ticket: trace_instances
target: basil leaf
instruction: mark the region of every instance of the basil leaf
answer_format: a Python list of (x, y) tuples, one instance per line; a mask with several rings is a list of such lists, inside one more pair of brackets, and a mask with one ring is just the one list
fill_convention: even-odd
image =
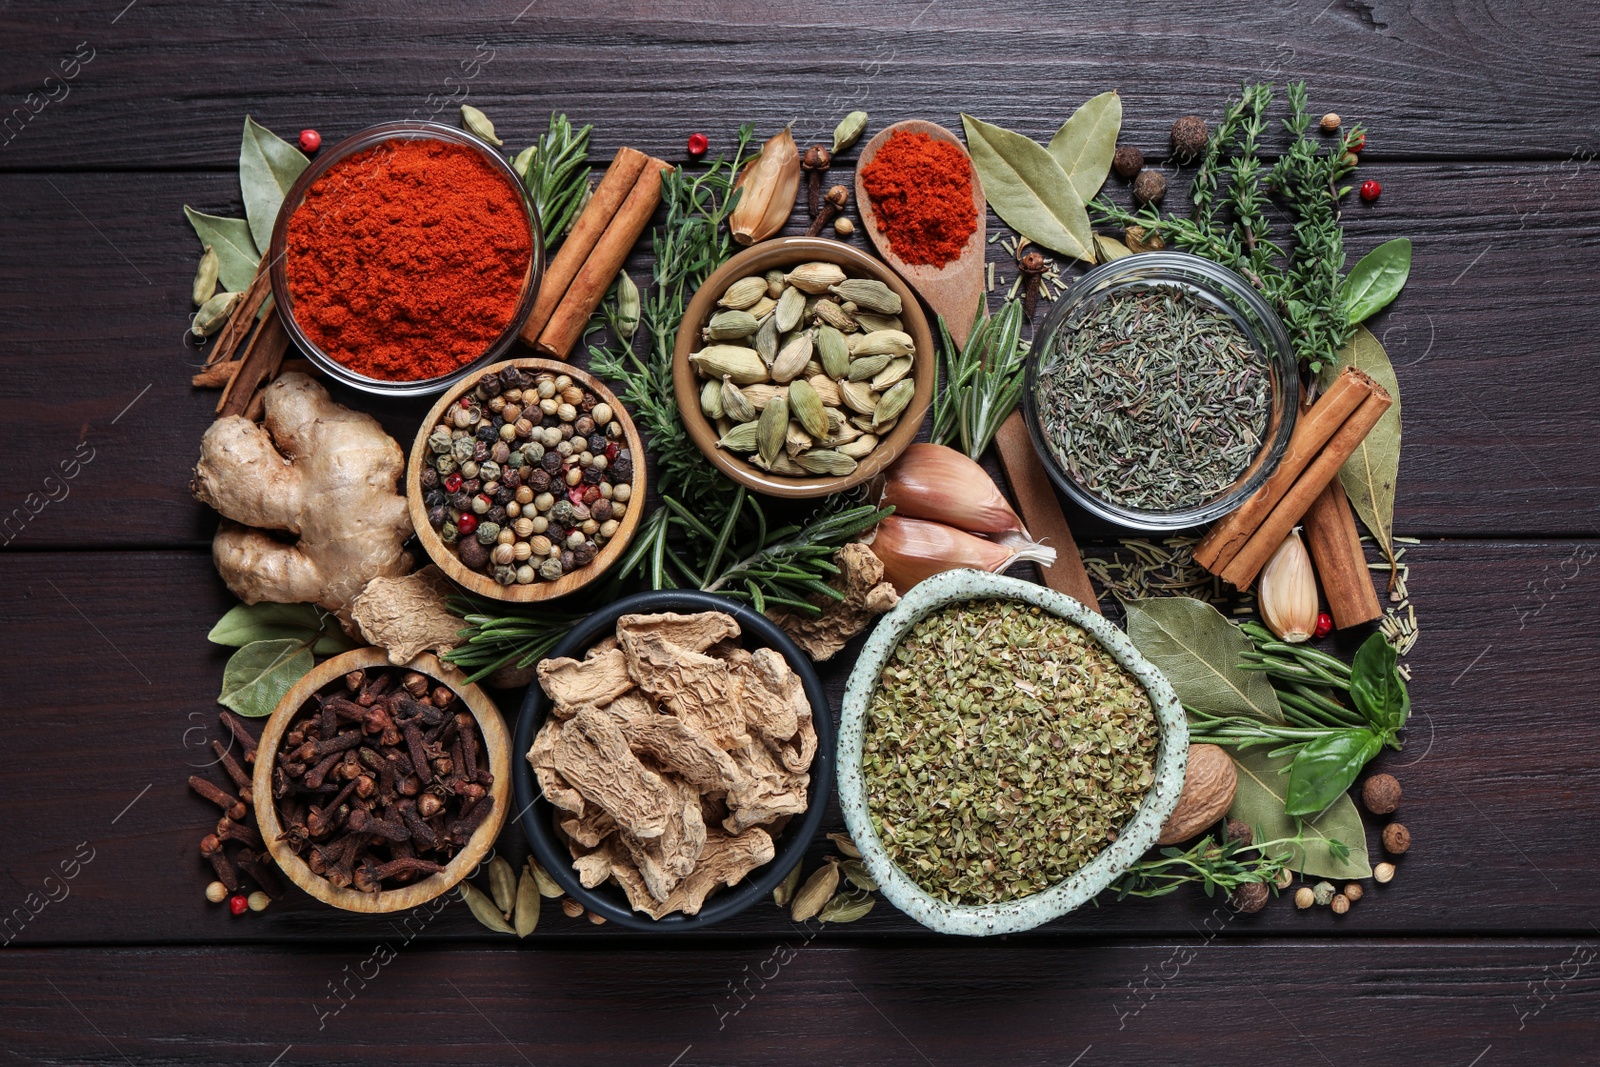
[(1371, 876), (1363, 821), (1351, 796), (1343, 794), (1317, 816), (1302, 820), (1287, 815), (1285, 808), (1292, 755), (1270, 756), (1265, 748), (1242, 752), (1231, 748), (1227, 750), (1238, 772), (1235, 796), (1227, 816), (1241, 820), (1252, 827), (1259, 842), (1301, 836), (1303, 843), (1300, 847), (1284, 845), (1267, 851), (1275, 857), (1290, 853), (1288, 867), (1310, 877), (1361, 878)]
[(1352, 666), (1351, 698), (1354, 704), (1377, 730), (1397, 730), (1404, 726), (1410, 711), (1409, 693), (1397, 668), (1397, 653), (1381, 633), (1373, 633), (1363, 644), (1355, 655)]
[(224, 291), (241, 292), (249, 287), (256, 274), (261, 255), (251, 234), (249, 223), (244, 220), (219, 217), (201, 213), (185, 205), (184, 212), (202, 243), (211, 245), (219, 257), (219, 279)]
[(1387, 354), (1376, 337), (1364, 327), (1358, 327), (1350, 343), (1341, 350), (1335, 363), (1322, 367), (1321, 380), (1325, 388), (1343, 367), (1350, 366), (1365, 372), (1386, 389), (1393, 398), (1393, 403), (1341, 468), (1339, 478), (1354, 510), (1360, 517), (1391, 564), (1395, 564), (1392, 541), (1395, 486), (1399, 467), (1401, 439), (1401, 402), (1398, 381)]
[(309, 640), (282, 639), (256, 641), (246, 645), (233, 654), (226, 666), (218, 702), (244, 716), (259, 717), (270, 715), (282, 699), (298, 680), (312, 669), (314, 662)]
[(1359, 324), (1389, 304), (1403, 289), (1408, 279), (1412, 256), (1412, 244), (1408, 238), (1398, 238), (1384, 243), (1362, 258), (1345, 279), (1341, 288), (1341, 302), (1352, 325)]
[(1051, 250), (1093, 262), (1092, 237), (1084, 202), (1056, 159), (1044, 148), (1029, 138), (962, 114), (968, 148), (988, 202), (1001, 219), (1026, 238)]
[(1241, 670), (1242, 654), (1253, 650), (1252, 642), (1213, 606), (1188, 596), (1139, 599), (1126, 603), (1128, 635), (1138, 650), (1164, 673), (1184, 705), (1213, 715), (1241, 715), (1280, 724), (1286, 721), (1269, 678), (1262, 672)]
[(309, 164), (308, 158), (296, 148), (247, 116), (240, 151), (240, 184), (251, 234), (258, 249), (266, 249), (270, 243), (273, 227), (287, 192), (301, 173)]
[(1291, 764), (1285, 813), (1292, 816), (1317, 815), (1345, 793), (1365, 765), (1382, 747), (1382, 737), (1371, 729), (1349, 729), (1330, 734), (1303, 745)]
[(1122, 104), (1118, 93), (1114, 90), (1099, 95), (1086, 102), (1061, 126), (1048, 145), (1047, 150), (1068, 177), (1081, 199), (1085, 204), (1095, 197), (1104, 183), (1111, 167), (1122, 118)]

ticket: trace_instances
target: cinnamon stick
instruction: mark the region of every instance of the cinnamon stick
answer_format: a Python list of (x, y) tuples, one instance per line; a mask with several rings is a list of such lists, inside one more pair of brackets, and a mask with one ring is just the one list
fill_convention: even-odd
[[(521, 339), (531, 346), (535, 343), (595, 246), (634, 187), (650, 156), (624, 145), (618, 152), (543, 276), (535, 305), (521, 332)], [(547, 241), (556, 235), (546, 234)]]
[(267, 315), (253, 337), (240, 362), (240, 366), (220, 398), (216, 409), (218, 417), (243, 414), (248, 411), (258, 389), (277, 375), (290, 345), (289, 337), (278, 314)]
[(1004, 472), (1030, 534), (1037, 540), (1055, 549), (1057, 553), (1054, 565), (1039, 568), (1047, 587), (1073, 597), (1097, 613), (1101, 613), (1100, 605), (1053, 487), (1034, 447), (1021, 413), (1013, 412), (1002, 424), (995, 437), (995, 446)]
[(540, 334), (536, 346), (542, 353), (564, 359), (582, 334), (595, 310), (651, 218), (661, 199), (662, 171), (670, 166), (664, 161), (649, 157), (632, 189), (607, 226)]
[(1218, 521), (1195, 548), (1194, 559), (1212, 573), (1221, 574), (1293, 485), (1301, 474), (1359, 405), (1375, 391), (1382, 392), (1381, 386), (1359, 370), (1346, 367), (1312, 407), (1297, 420), (1290, 442), (1277, 468), (1267, 480), (1241, 507)]
[(226, 388), (241, 364), (241, 360), (227, 360), (216, 363), (210, 363), (204, 366), (200, 372), (192, 376), (191, 385), (198, 388)]
[(1340, 468), (1391, 405), (1393, 398), (1380, 386), (1373, 382), (1374, 390), (1346, 420), (1221, 573), (1223, 580), (1241, 589), (1248, 587), (1291, 529), (1302, 519), (1316, 498), (1336, 476)]
[(256, 275), (217, 336), (216, 341), (206, 360), (207, 367), (232, 359), (239, 347), (250, 334), (261, 308), (271, 294), (270, 276), (267, 257), (262, 255)]
[(1383, 613), (1365, 557), (1352, 509), (1340, 483), (1336, 477), (1316, 499), (1304, 518), (1306, 540), (1336, 628), (1344, 629), (1379, 619)]

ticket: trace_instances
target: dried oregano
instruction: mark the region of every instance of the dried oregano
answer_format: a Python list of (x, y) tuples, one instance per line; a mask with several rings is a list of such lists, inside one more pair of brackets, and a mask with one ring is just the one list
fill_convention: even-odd
[(889, 659), (867, 708), (863, 763), (871, 819), (890, 859), (930, 894), (949, 903), (972, 904), (1014, 899), (1046, 889), (1082, 867), (1114, 839), (1152, 784), (1158, 730), (1150, 700), (1139, 682), (1079, 626), (1026, 603), (989, 599), (959, 603), (931, 614), (913, 627)]

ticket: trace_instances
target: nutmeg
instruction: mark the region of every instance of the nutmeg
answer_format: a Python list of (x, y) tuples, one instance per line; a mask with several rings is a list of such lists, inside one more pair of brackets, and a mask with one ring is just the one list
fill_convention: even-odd
[(1394, 776), (1385, 773), (1373, 775), (1366, 779), (1362, 787), (1362, 799), (1367, 810), (1373, 814), (1384, 815), (1394, 812), (1398, 807), (1402, 797), (1402, 787)]
[(1190, 746), (1184, 784), (1175, 809), (1162, 828), (1156, 844), (1171, 845), (1192, 838), (1221, 818), (1232, 804), (1237, 785), (1237, 771), (1231, 758), (1219, 746), (1198, 744)]
[(1392, 855), (1399, 855), (1404, 853), (1409, 849), (1411, 841), (1408, 829), (1402, 824), (1395, 822), (1386, 826), (1382, 834), (1382, 841), (1385, 851)]

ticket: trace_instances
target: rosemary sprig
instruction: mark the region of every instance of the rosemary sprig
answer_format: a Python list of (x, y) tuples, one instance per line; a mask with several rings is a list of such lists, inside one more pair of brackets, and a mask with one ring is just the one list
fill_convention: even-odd
[[(1158, 858), (1140, 859), (1112, 885), (1118, 900), (1130, 897), (1152, 898), (1167, 895), (1186, 885), (1200, 885), (1210, 897), (1219, 891), (1227, 895), (1247, 883), (1271, 883), (1292, 859), (1304, 840), (1299, 836), (1252, 844), (1230, 839), (1218, 840), (1209, 834), (1187, 850), (1174, 847), (1162, 848)], [(1268, 850), (1275, 850), (1278, 855), (1269, 855)]]
[(586, 166), (588, 139), (593, 126), (587, 124), (575, 131), (565, 113), (551, 113), (547, 131), (538, 138), (526, 159), (519, 157), (518, 162), (547, 242), (553, 243), (567, 232), (588, 195), (590, 171)]
[(939, 322), (941, 345), (938, 375), (944, 380), (935, 384), (934, 417), (931, 439), (934, 443), (957, 447), (975, 460), (982, 455), (1002, 423), (1016, 406), (1023, 383), (1027, 344), (1020, 339), (1023, 318), (1021, 301), (1007, 300), (995, 316), (984, 318), (974, 329), (964, 349), (955, 344), (941, 315)]
[(466, 639), (464, 643), (444, 653), (441, 658), (468, 672), (467, 682), (476, 682), (504, 667), (526, 668), (535, 664), (581, 619), (582, 615), (550, 611), (543, 607), (525, 613), (508, 607), (490, 607), (470, 598), (461, 597), (451, 600), (450, 609), (463, 617), (467, 625), (458, 632), (458, 636)]

